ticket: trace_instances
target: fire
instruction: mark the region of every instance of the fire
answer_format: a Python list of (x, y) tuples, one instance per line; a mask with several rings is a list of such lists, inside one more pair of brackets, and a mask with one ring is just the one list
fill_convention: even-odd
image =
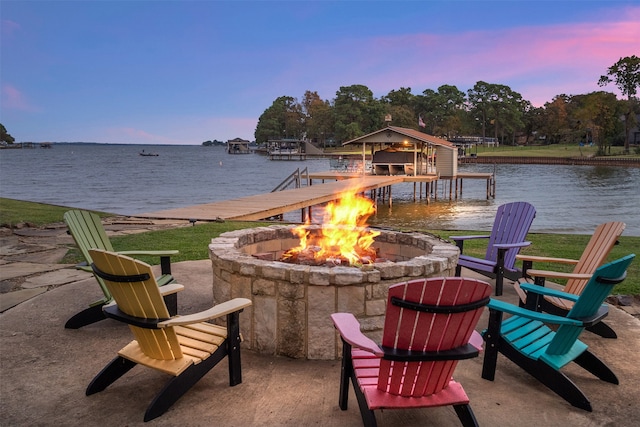
[(372, 246), (375, 237), (381, 233), (367, 229), (367, 220), (375, 211), (374, 203), (369, 199), (359, 195), (354, 191), (349, 191), (341, 194), (337, 202), (330, 202), (326, 206), (321, 229), (316, 233), (311, 232), (308, 224), (297, 227), (292, 230), (300, 239), (300, 245), (287, 251), (281, 259), (286, 262), (294, 262), (309, 259), (316, 265), (325, 263), (340, 264), (345, 261), (350, 265), (358, 265), (375, 262), (376, 250)]

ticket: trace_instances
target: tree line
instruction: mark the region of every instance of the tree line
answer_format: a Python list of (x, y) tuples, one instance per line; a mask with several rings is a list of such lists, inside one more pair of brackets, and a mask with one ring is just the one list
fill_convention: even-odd
[(603, 87), (613, 82), (626, 99), (618, 99), (614, 93), (599, 91), (578, 95), (559, 94), (541, 107), (535, 107), (519, 93), (505, 85), (479, 81), (465, 93), (453, 85), (442, 85), (435, 90), (427, 89), (420, 94), (413, 94), (411, 88), (400, 87), (377, 99), (366, 85), (341, 86), (332, 100), (323, 100), (316, 91), (307, 90), (301, 100), (288, 96), (278, 97), (260, 116), (254, 135), (256, 143), (261, 144), (269, 140), (289, 138), (310, 140), (322, 147), (333, 146), (375, 131), (388, 124), (420, 130), (426, 133), (448, 139), (464, 136), (494, 137), (502, 144), (513, 145), (519, 144), (592, 143), (597, 144), (600, 154), (604, 154), (607, 146), (624, 144), (625, 152), (629, 151), (629, 131), (636, 123), (636, 115), (640, 114), (637, 92), (640, 87), (640, 58), (634, 56), (622, 58), (607, 70), (607, 74), (600, 77), (598, 84)]

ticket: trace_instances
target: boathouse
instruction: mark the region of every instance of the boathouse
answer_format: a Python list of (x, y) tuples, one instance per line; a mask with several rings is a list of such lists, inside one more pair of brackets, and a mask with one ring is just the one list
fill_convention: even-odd
[(235, 138), (227, 141), (227, 152), (230, 154), (248, 154), (252, 152), (249, 147), (250, 141), (239, 138)]
[(408, 175), (412, 176), (433, 175), (444, 178), (455, 178), (457, 174), (457, 147), (449, 141), (412, 129), (392, 126), (387, 127), (374, 132), (343, 143), (343, 145), (362, 144), (362, 164), (366, 164), (365, 160), (367, 155), (371, 155), (371, 166), (370, 171), (363, 167), (362, 174), (370, 173), (377, 175)]

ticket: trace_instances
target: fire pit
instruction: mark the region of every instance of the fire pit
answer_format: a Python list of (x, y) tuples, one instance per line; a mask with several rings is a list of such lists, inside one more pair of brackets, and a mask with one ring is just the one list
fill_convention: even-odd
[[(236, 297), (250, 298), (254, 303), (241, 314), (241, 330), (244, 340), (243, 345), (260, 353), (310, 359), (336, 359), (339, 354), (339, 341), (329, 316), (335, 312), (350, 312), (358, 317), (368, 336), (377, 341), (381, 339), (388, 287), (393, 284), (421, 277), (452, 276), (454, 272), (459, 253), (456, 247), (435, 237), (418, 233), (405, 233), (380, 230), (372, 245), (379, 261), (356, 266), (344, 265), (300, 265), (280, 261), (285, 253), (299, 244), (300, 240), (293, 232), (294, 227), (277, 225), (228, 232), (212, 240), (209, 249), (213, 270), (213, 292), (214, 304)], [(308, 230), (314, 230), (322, 226), (308, 225)]]

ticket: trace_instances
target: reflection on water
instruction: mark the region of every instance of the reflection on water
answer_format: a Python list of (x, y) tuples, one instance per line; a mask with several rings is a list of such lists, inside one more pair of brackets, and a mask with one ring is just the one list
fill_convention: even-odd
[(394, 201), (392, 207), (387, 204), (379, 203), (377, 214), (370, 219), (370, 224), (398, 228), (412, 228), (453, 230), (457, 229), (466, 230), (486, 230), (491, 228), (497, 205), (490, 201), (477, 200), (453, 201), (438, 201), (428, 204), (424, 202), (414, 203), (410, 201)]
[[(128, 215), (213, 202), (269, 192), (297, 168), (318, 172), (329, 170), (329, 159), (316, 159), (304, 161), (271, 161), (260, 155), (228, 155), (222, 147), (56, 144), (53, 149), (0, 150), (0, 196), (17, 199), (112, 212)], [(378, 202), (378, 213), (370, 219), (372, 224), (390, 227), (466, 230), (490, 230), (497, 206), (512, 201), (528, 201), (536, 207), (537, 215), (532, 227), (533, 232), (557, 232), (591, 234), (599, 223), (615, 220), (624, 221), (627, 225), (625, 235), (640, 236), (640, 168), (545, 165), (496, 165), (496, 199), (486, 200), (486, 180), (464, 180), (464, 192), (459, 200), (449, 201), (441, 186), (438, 201), (413, 203), (414, 188), (412, 184), (394, 185), (392, 189), (393, 206)], [(466, 165), (458, 165), (461, 172), (494, 172), (494, 165)], [(159, 157), (142, 157), (137, 154), (143, 149), (157, 153)], [(286, 215), (287, 220), (300, 221), (300, 212)]]

